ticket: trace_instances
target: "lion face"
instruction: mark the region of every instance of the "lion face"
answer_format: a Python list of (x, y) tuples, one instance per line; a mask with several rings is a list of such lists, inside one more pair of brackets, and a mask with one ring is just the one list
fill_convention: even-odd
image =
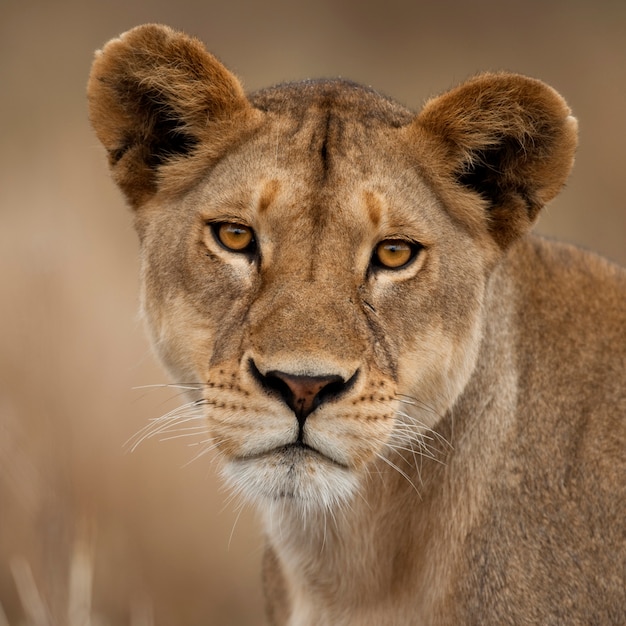
[[(347, 119), (329, 109), (302, 119), (295, 117), (270, 122), (237, 151), (228, 155), (184, 199), (158, 209), (160, 218), (147, 220), (143, 242), (144, 308), (157, 348), (180, 382), (201, 382), (209, 434), (223, 458), (227, 479), (252, 499), (290, 500), (306, 507), (329, 506), (350, 496), (376, 458), (389, 456), (390, 448), (411, 446), (450, 406), (470, 375), (480, 336), (480, 308), (486, 271), (483, 256), (471, 236), (453, 221), (403, 153), (401, 138)], [(323, 134), (327, 118), (343, 130), (341, 135)], [(370, 145), (380, 146), (373, 156)]]
[(163, 27), (145, 25), (109, 43), (95, 61), (89, 88), (92, 123), (107, 149), (113, 174), (133, 207), (142, 249), (143, 308), (156, 349), (178, 382), (196, 385), (212, 444), (219, 453), (227, 480), (252, 500), (310, 510), (330, 508), (350, 498), (379, 462), (394, 464), (394, 455), (415, 455), (427, 433), (451, 407), (471, 376), (482, 336), (482, 300), (491, 270), (515, 239), (528, 230), (542, 205), (558, 192), (568, 172), (575, 143), (575, 124), (560, 96), (538, 81), (510, 75), (484, 75), (428, 103), (418, 116), (371, 91), (342, 81), (311, 82), (277, 87), (246, 98), (236, 78), (194, 40)]

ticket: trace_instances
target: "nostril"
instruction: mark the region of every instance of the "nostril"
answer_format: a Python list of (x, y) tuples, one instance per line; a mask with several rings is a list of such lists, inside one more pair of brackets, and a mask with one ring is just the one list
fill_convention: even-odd
[(354, 384), (358, 371), (347, 382), (341, 376), (333, 374), (316, 376), (297, 375), (275, 370), (262, 374), (251, 360), (251, 370), (258, 382), (267, 389), (278, 392), (286, 403), (296, 415), (301, 425), (312, 412), (323, 403), (339, 396), (347, 391)]

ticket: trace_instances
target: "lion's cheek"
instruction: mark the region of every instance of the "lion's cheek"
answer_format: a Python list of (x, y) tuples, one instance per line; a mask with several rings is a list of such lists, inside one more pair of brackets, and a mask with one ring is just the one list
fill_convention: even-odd
[(462, 336), (447, 334), (441, 329), (427, 329), (416, 336), (409, 349), (401, 351), (398, 364), (398, 389), (400, 394), (413, 399), (427, 409), (423, 413), (426, 426), (431, 427), (450, 409), (467, 384), (476, 365), (482, 334), (480, 318), (476, 318), (470, 326), (467, 333)]
[(169, 371), (176, 383), (203, 383), (202, 372), (215, 339), (215, 327), (209, 320), (198, 315), (190, 308), (183, 295), (171, 296), (165, 305), (162, 300), (147, 296), (145, 287), (142, 294), (141, 313), (151, 338), (152, 345), (159, 358)]

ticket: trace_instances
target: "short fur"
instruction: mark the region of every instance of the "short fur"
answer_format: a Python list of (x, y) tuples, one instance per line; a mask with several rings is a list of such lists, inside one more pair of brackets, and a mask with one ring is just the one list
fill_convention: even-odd
[[(91, 120), (108, 153), (112, 174), (132, 205), (141, 242), (143, 309), (157, 350), (178, 382), (193, 382), (228, 482), (262, 511), (268, 540), (264, 574), (270, 623), (290, 626), (503, 624), (626, 624), (626, 347), (625, 271), (591, 254), (528, 234), (541, 208), (558, 193), (572, 168), (577, 125), (562, 97), (541, 82), (513, 74), (482, 74), (426, 104), (417, 115), (368, 89), (343, 81), (306, 82), (275, 87), (246, 97), (237, 79), (195, 40), (162, 26), (146, 25), (120, 36), (97, 54), (89, 84)], [(381, 241), (409, 241), (416, 258), (398, 270), (382, 267), (374, 252)], [(214, 225), (226, 222), (252, 229), (256, 244), (242, 253), (221, 245)]]

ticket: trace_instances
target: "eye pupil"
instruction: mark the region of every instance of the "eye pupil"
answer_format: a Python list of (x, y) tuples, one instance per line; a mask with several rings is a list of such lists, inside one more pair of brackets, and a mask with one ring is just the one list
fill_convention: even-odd
[(252, 229), (244, 225), (235, 223), (226, 222), (215, 224), (213, 228), (217, 240), (227, 249), (236, 252), (248, 252), (254, 246), (254, 237)]
[(404, 266), (414, 258), (418, 249), (416, 245), (401, 239), (389, 239), (380, 242), (376, 247), (374, 253), (374, 260), (378, 266), (388, 269), (398, 269)]

